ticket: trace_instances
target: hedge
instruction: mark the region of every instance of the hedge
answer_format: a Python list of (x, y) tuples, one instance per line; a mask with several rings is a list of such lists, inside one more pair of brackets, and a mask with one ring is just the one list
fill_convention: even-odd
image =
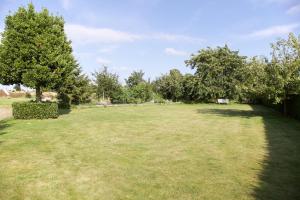
[[(300, 119), (300, 95), (291, 95), (287, 101), (287, 112), (288, 116), (298, 119)], [(280, 112), (283, 113), (283, 104), (281, 103), (276, 104), (272, 104), (272, 103), (265, 100), (263, 100), (262, 103), (264, 105)]]
[(57, 118), (58, 116), (58, 107), (57, 103), (49, 102), (42, 103), (30, 102), (16, 102), (12, 104), (13, 111), (13, 115), (15, 119), (38, 119)]
[(294, 95), (288, 100), (287, 109), (288, 115), (297, 119), (300, 119), (300, 95)]

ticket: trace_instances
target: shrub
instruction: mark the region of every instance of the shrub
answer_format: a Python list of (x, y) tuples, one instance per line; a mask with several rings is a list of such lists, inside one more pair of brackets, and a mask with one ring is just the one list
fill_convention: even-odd
[(30, 92), (26, 92), (25, 95), (26, 98), (32, 98), (32, 96)]
[(58, 116), (58, 107), (57, 103), (52, 103), (48, 102), (44, 103), (28, 102), (16, 102), (12, 104), (13, 111), (13, 115), (15, 119), (38, 119), (57, 118)]
[(152, 98), (153, 93), (152, 90), (151, 85), (147, 83), (143, 82), (131, 88), (130, 89), (130, 95), (135, 99), (133, 103), (141, 103), (150, 101)]
[(166, 103), (166, 102), (161, 95), (157, 94), (156, 92), (153, 96), (154, 103), (160, 103), (161, 104)]
[(69, 95), (64, 93), (59, 93), (57, 97), (58, 101), (58, 107), (61, 109), (70, 109), (71, 105), (71, 99)]

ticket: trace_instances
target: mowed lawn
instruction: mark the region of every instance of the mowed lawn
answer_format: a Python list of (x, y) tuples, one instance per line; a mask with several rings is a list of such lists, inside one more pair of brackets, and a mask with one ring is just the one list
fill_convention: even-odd
[(24, 97), (16, 98), (0, 97), (0, 109), (1, 107), (5, 107), (12, 106), (10, 105), (14, 102), (19, 102), (32, 100), (29, 98), (22, 98)]
[(127, 106), (100, 108), (101, 107), (74, 109), (71, 113), (62, 115), (58, 119), (44, 120), (10, 120), (0, 121), (0, 199), (51, 199), (55, 200), (77, 199), (81, 200), (104, 199), (180, 199), (184, 200), (195, 199), (281, 199), (300, 199), (300, 125), (299, 121), (283, 117), (271, 110), (261, 106), (237, 105), (218, 105), (210, 104), (182, 105), (159, 105)]

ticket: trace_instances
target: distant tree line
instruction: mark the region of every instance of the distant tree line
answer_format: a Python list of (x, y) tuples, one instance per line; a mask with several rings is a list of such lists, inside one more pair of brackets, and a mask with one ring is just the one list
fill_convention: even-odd
[(263, 56), (256, 56), (249, 58), (239, 55), (239, 52), (230, 50), (227, 45), (223, 47), (201, 49), (197, 54), (193, 54), (190, 59), (185, 62), (188, 67), (195, 70), (195, 74), (188, 74), (182, 75), (178, 70), (174, 69), (167, 74), (160, 76), (154, 83), (154, 90), (160, 94), (165, 98), (175, 101), (198, 102), (214, 102), (219, 98), (226, 98), (240, 102), (249, 103), (256, 103), (283, 104), (283, 113), (286, 113), (288, 100), (293, 96), (300, 94), (300, 36), (296, 36), (291, 32), (286, 39), (279, 39), (270, 45), (272, 50), (270, 60)]
[(58, 95), (58, 100), (61, 107), (70, 107), (70, 105), (90, 102), (94, 94), (96, 100), (105, 99), (115, 103), (141, 103), (149, 101), (162, 102), (166, 100), (172, 101), (197, 102), (214, 102), (219, 98), (227, 98), (235, 101), (249, 103), (258, 103), (265, 102), (273, 104), (282, 104), (286, 114), (287, 102), (293, 95), (299, 95), (300, 89), (300, 38), (290, 33), (287, 39), (279, 39), (271, 45), (271, 58), (257, 56), (249, 58), (240, 55), (238, 51), (231, 50), (228, 46), (202, 49), (185, 61), (186, 66), (194, 70), (194, 74), (182, 74), (178, 69), (173, 69), (150, 82), (145, 80), (143, 71), (135, 71), (125, 80), (126, 84), (122, 85), (117, 74), (109, 72), (107, 67), (93, 73), (92, 81), (87, 75), (82, 73), (78, 63), (72, 53), (71, 43), (64, 32), (64, 21), (62, 17), (52, 15), (46, 8), (39, 12), (35, 11), (33, 4), (29, 4), (27, 8), (20, 7), (17, 12), (7, 16), (5, 20), (5, 26), (0, 45), (0, 83), (7, 85), (15, 84), (17, 90), (22, 85), (36, 89), (36, 102), (41, 101), (42, 91), (56, 91)]

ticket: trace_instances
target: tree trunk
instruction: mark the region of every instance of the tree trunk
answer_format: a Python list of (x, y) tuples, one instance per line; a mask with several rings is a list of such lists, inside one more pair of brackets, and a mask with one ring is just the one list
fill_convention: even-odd
[(36, 102), (41, 102), (41, 97), (42, 95), (40, 86), (36, 86)]

